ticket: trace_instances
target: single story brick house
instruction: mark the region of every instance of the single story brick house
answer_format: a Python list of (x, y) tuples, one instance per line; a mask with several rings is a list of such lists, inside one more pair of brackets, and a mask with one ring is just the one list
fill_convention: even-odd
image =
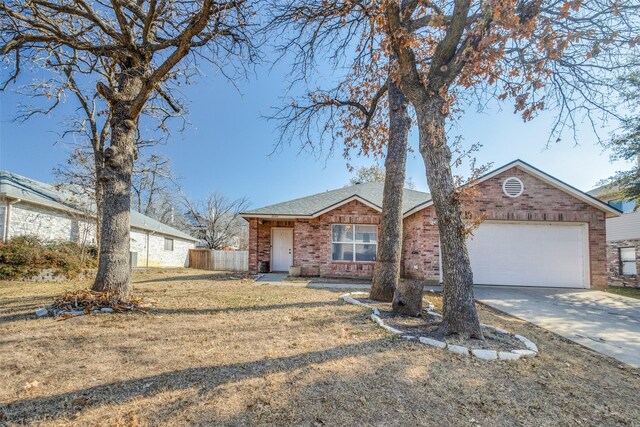
[[(474, 183), (478, 191), (475, 201), (464, 209), (475, 215), (485, 215), (485, 220), (468, 240), (468, 248), (476, 284), (584, 288), (605, 288), (607, 284), (607, 268), (605, 219), (621, 215), (618, 210), (520, 160), (516, 160), (485, 175)], [(334, 277), (371, 277), (375, 261), (383, 194), (383, 183), (365, 183), (342, 188), (253, 210), (241, 214), (249, 223), (249, 271), (286, 271), (290, 265), (300, 267), (303, 275)], [(439, 238), (435, 212), (430, 194), (411, 190), (404, 190), (403, 205), (404, 223), (401, 273), (404, 277), (436, 282), (441, 280)]]
[(607, 250), (609, 285), (619, 286), (640, 287), (640, 230), (640, 213), (637, 209), (636, 202), (624, 199), (618, 186), (614, 183), (599, 187), (587, 193), (623, 211), (620, 217), (607, 218), (606, 222), (607, 238)]
[[(45, 241), (64, 240), (85, 244), (95, 244), (95, 219), (90, 209), (79, 209), (73, 201), (73, 197), (49, 185), (6, 171), (0, 171), (0, 241), (6, 241), (13, 237), (24, 235), (33, 235)], [(181, 231), (135, 211), (131, 211), (130, 227), (131, 261), (134, 267), (187, 267), (189, 249), (194, 248), (197, 239)]]

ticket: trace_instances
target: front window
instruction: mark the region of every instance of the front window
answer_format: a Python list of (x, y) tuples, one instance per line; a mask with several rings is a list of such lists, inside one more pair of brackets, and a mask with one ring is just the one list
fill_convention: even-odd
[(371, 262), (375, 261), (377, 248), (377, 226), (372, 225), (332, 224), (332, 261), (361, 262)]
[(170, 238), (165, 238), (164, 241), (164, 250), (167, 251), (173, 251), (174, 247), (174, 240)]
[(627, 248), (620, 248), (620, 257), (623, 275), (637, 275), (636, 254), (636, 249), (633, 247), (629, 247)]

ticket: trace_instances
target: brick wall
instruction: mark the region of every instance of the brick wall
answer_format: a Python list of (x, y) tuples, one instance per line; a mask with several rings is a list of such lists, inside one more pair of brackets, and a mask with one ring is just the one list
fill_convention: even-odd
[(435, 212), (433, 208), (428, 208), (420, 211), (408, 217), (404, 221), (403, 234), (403, 240), (401, 273), (404, 277), (423, 280), (434, 281), (439, 281), (439, 235)]
[(258, 262), (263, 261), (271, 262), (271, 227), (289, 227), (294, 229), (293, 253), (294, 265), (302, 267), (302, 275), (313, 275), (337, 277), (371, 277), (374, 263), (357, 262), (331, 262), (331, 224), (337, 223), (348, 224), (379, 224), (380, 218), (379, 212), (357, 201), (352, 201), (328, 213), (312, 219), (303, 219), (294, 221), (259, 219), (252, 218), (249, 222), (249, 271), (253, 274), (257, 273)]
[(631, 240), (609, 241), (607, 247), (608, 271), (608, 279), (610, 285), (615, 286), (640, 287), (640, 275), (622, 275), (621, 271), (620, 248), (635, 247), (636, 251), (636, 271), (640, 273), (640, 239)]
[[(464, 207), (464, 211), (470, 211), (474, 216), (483, 215), (489, 220), (565, 222), (588, 223), (591, 284), (592, 288), (605, 288), (607, 283), (605, 213), (517, 168), (513, 168), (480, 184), (475, 202)], [(381, 214), (356, 200), (315, 219), (288, 221), (250, 220), (250, 239), (249, 250), (250, 272), (257, 272), (257, 260), (270, 261), (270, 231), (272, 226), (286, 226), (294, 228), (294, 264), (301, 266), (303, 275), (370, 277), (373, 271), (373, 263), (336, 263), (331, 261), (331, 223), (366, 224), (379, 224)], [(405, 218), (404, 225), (402, 273), (404, 277), (433, 281), (439, 280), (439, 237), (434, 208), (430, 207)], [(515, 199), (503, 194), (502, 184), (505, 179), (512, 176), (520, 178), (524, 185), (523, 194)]]

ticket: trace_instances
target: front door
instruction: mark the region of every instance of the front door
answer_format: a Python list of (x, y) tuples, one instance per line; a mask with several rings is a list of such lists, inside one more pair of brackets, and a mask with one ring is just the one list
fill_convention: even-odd
[(293, 265), (293, 229), (289, 228), (272, 228), (272, 241), (271, 272), (288, 271), (289, 267)]

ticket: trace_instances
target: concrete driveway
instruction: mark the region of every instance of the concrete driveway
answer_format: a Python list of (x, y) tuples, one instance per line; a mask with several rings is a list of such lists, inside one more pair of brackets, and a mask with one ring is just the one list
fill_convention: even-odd
[(614, 358), (635, 367), (640, 367), (640, 300), (597, 291), (570, 289), (496, 287), (495, 287), (475, 286), (474, 291), (477, 300), (499, 310), (544, 328), (600, 353)]

